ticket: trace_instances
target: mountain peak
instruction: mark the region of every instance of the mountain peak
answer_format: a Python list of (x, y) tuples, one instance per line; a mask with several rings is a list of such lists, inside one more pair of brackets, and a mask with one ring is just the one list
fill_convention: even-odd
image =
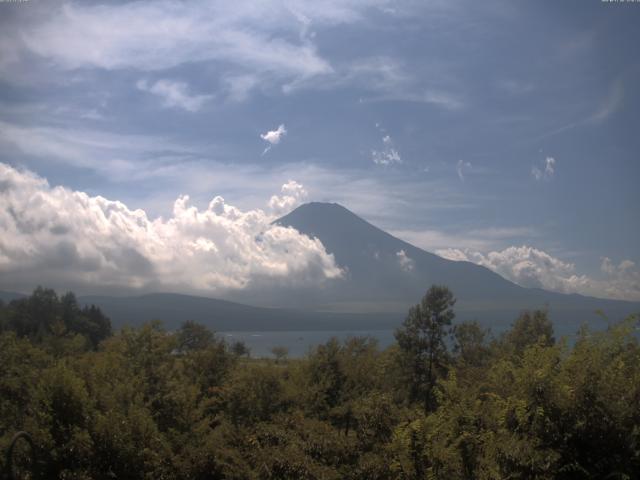
[(357, 216), (347, 208), (338, 203), (324, 202), (309, 202), (299, 206), (283, 217), (283, 219), (293, 214), (299, 215), (302, 214), (306, 215), (313, 214), (319, 214), (321, 213), (334, 215), (339, 214), (347, 214), (351, 216)]
[(346, 238), (365, 240), (367, 236), (374, 234), (386, 234), (376, 227), (370, 224), (343, 206), (337, 203), (311, 202), (302, 205), (274, 222), (284, 226), (290, 226), (307, 235), (320, 238), (327, 247), (326, 241), (332, 244), (331, 240), (342, 242)]

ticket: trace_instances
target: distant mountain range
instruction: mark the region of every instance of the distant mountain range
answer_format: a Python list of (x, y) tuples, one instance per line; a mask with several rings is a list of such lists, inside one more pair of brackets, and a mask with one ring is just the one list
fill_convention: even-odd
[[(115, 329), (127, 325), (133, 326), (154, 320), (161, 320), (166, 328), (175, 329), (187, 320), (195, 321), (206, 325), (216, 331), (329, 331), (352, 330), (382, 330), (391, 328), (398, 324), (402, 315), (389, 313), (362, 313), (320, 312), (304, 310), (258, 307), (212, 298), (170, 293), (154, 293), (135, 296), (122, 297), (94, 295), (78, 296), (78, 302), (82, 305), (97, 305), (109, 316)], [(0, 291), (0, 301), (7, 303), (11, 301), (26, 298), (26, 294), (15, 292)]]
[[(275, 288), (234, 294), (230, 301), (185, 295), (160, 293), (128, 297), (88, 296), (79, 298), (81, 303), (99, 305), (116, 326), (139, 323), (153, 319), (161, 319), (171, 329), (185, 320), (199, 321), (218, 331), (265, 330), (366, 330), (394, 328), (401, 322), (410, 306), (418, 302), (431, 284), (448, 285), (458, 300), (455, 309), (459, 320), (476, 319), (497, 331), (504, 329), (525, 309), (548, 308), (559, 334), (572, 334), (584, 321), (596, 328), (606, 327), (607, 321), (595, 311), (601, 310), (612, 320), (618, 320), (632, 313), (640, 312), (640, 303), (595, 298), (573, 294), (569, 295), (518, 286), (486, 268), (469, 262), (451, 261), (420, 249), (377, 228), (338, 204), (307, 203), (276, 221), (280, 225), (292, 227), (309, 236), (318, 238), (344, 271), (343, 277), (312, 288)], [(7, 301), (22, 294), (0, 292), (0, 299)]]
[(87, 296), (79, 297), (79, 302), (86, 305), (92, 304), (97, 305), (110, 317), (115, 326), (138, 324), (149, 320), (160, 319), (167, 328), (175, 329), (185, 320), (192, 320), (204, 324), (217, 331), (312, 330), (353, 330), (384, 329), (396, 323), (399, 319), (398, 315), (386, 314), (330, 313), (290, 309), (268, 308), (251, 306), (223, 300), (187, 295), (164, 293), (159, 293), (130, 297)]

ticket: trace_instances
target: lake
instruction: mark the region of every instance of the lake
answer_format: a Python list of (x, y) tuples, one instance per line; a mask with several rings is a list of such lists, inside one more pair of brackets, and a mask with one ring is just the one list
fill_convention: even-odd
[[(299, 358), (304, 356), (308, 353), (310, 348), (323, 344), (333, 337), (337, 338), (342, 341), (351, 337), (371, 337), (377, 339), (381, 350), (395, 342), (394, 329), (385, 329), (383, 330), (352, 330), (330, 331), (239, 331), (217, 332), (216, 334), (230, 343), (237, 341), (243, 341), (250, 349), (251, 357), (255, 358), (266, 357), (273, 357), (271, 349), (277, 346), (289, 348), (289, 358)], [(564, 337), (570, 347), (575, 341), (579, 324), (568, 324), (562, 325), (554, 324), (554, 330), (556, 340)], [(507, 324), (493, 325), (491, 330), (493, 335), (498, 336), (508, 328)], [(592, 333), (606, 328), (606, 324), (593, 322), (590, 326)], [(640, 335), (640, 329), (637, 329), (638, 335)], [(450, 342), (449, 337), (445, 341)]]
[(272, 357), (271, 348), (278, 346), (289, 348), (289, 357), (294, 358), (302, 357), (308, 353), (310, 348), (325, 343), (333, 337), (343, 340), (352, 337), (371, 337), (378, 340), (380, 348), (386, 348), (394, 342), (394, 330), (343, 331), (257, 331), (217, 332), (218, 335), (230, 343), (242, 341), (248, 346), (251, 352), (251, 357)]

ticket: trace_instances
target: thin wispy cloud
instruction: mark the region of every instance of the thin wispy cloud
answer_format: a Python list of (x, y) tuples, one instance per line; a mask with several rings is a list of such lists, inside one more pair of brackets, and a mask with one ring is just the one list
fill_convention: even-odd
[(230, 101), (243, 102), (249, 99), (252, 92), (260, 86), (260, 76), (253, 74), (237, 74), (239, 75), (232, 74), (223, 78), (224, 89), (227, 97)]
[(418, 247), (431, 252), (446, 250), (454, 246), (458, 249), (480, 251), (487, 251), (501, 249), (523, 238), (532, 239), (541, 237), (541, 232), (531, 227), (514, 226), (516, 227), (495, 227), (471, 229), (462, 229), (458, 228), (450, 231), (431, 227), (417, 230), (398, 229), (389, 231), (393, 235)]
[(97, 129), (81, 128), (70, 128), (34, 125), (30, 126), (19, 125), (0, 121), (0, 146), (5, 154), (22, 155), (76, 168), (81, 168), (97, 172), (110, 180), (123, 180), (128, 181), (153, 176), (155, 172), (162, 168), (198, 158), (204, 154), (192, 145), (188, 146), (159, 136), (112, 133)]
[(544, 180), (549, 180), (554, 177), (556, 165), (556, 161), (554, 157), (546, 157), (544, 161), (540, 167), (535, 165), (532, 167), (531, 172), (532, 177), (537, 181)]
[(600, 123), (605, 121), (612, 115), (617, 112), (620, 107), (622, 106), (624, 98), (624, 86), (620, 78), (613, 83), (607, 96), (603, 101), (601, 105), (586, 121), (590, 123)]
[(592, 106), (592, 112), (575, 121), (573, 121), (552, 130), (540, 136), (536, 140), (543, 140), (574, 129), (578, 127), (582, 127), (590, 125), (598, 125), (604, 123), (622, 107), (625, 93), (623, 82), (621, 78), (617, 78), (611, 85), (606, 95), (594, 110)]
[(175, 81), (163, 79), (153, 82), (142, 79), (135, 83), (139, 90), (147, 92), (159, 97), (162, 101), (162, 105), (166, 107), (183, 109), (190, 112), (195, 112), (201, 109), (205, 103), (214, 98), (214, 95), (195, 95), (190, 93), (188, 85), (184, 82)]
[(335, 74), (328, 78), (324, 79), (325, 83), (335, 86), (345, 86), (358, 85), (366, 93), (358, 100), (362, 103), (389, 102), (401, 102), (427, 104), (451, 111), (455, 111), (464, 108), (465, 102), (460, 95), (446, 89), (441, 85), (419, 77), (412, 71), (411, 67), (400, 63), (397, 59), (387, 56), (378, 56), (355, 60), (345, 67), (335, 66)]
[(461, 182), (465, 182), (465, 172), (466, 172), (472, 168), (472, 166), (471, 162), (460, 160), (459, 160), (456, 165), (456, 171), (459, 178)]

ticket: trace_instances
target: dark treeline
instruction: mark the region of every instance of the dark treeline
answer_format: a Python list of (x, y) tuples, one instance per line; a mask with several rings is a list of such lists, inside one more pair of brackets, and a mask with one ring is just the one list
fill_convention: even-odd
[(524, 312), (506, 333), (495, 339), (477, 323), (454, 323), (454, 298), (447, 288), (433, 286), (396, 332), (396, 344), (382, 351), (370, 337), (330, 341), (313, 349), (304, 359), (286, 360), (286, 349), (276, 351), (277, 360), (248, 358), (241, 345), (230, 346), (204, 327), (188, 321), (177, 332), (166, 332), (158, 321), (113, 333), (108, 318), (96, 307), (79, 308), (73, 293), (58, 297), (53, 291), (38, 288), (31, 297), (0, 306), (0, 448), (3, 452), (15, 431), (26, 430), (34, 437), (43, 478), (86, 479), (418, 479), (640, 478), (640, 346), (636, 337), (637, 318), (629, 318), (598, 334), (582, 328), (572, 346), (554, 338), (552, 325), (545, 311)]

